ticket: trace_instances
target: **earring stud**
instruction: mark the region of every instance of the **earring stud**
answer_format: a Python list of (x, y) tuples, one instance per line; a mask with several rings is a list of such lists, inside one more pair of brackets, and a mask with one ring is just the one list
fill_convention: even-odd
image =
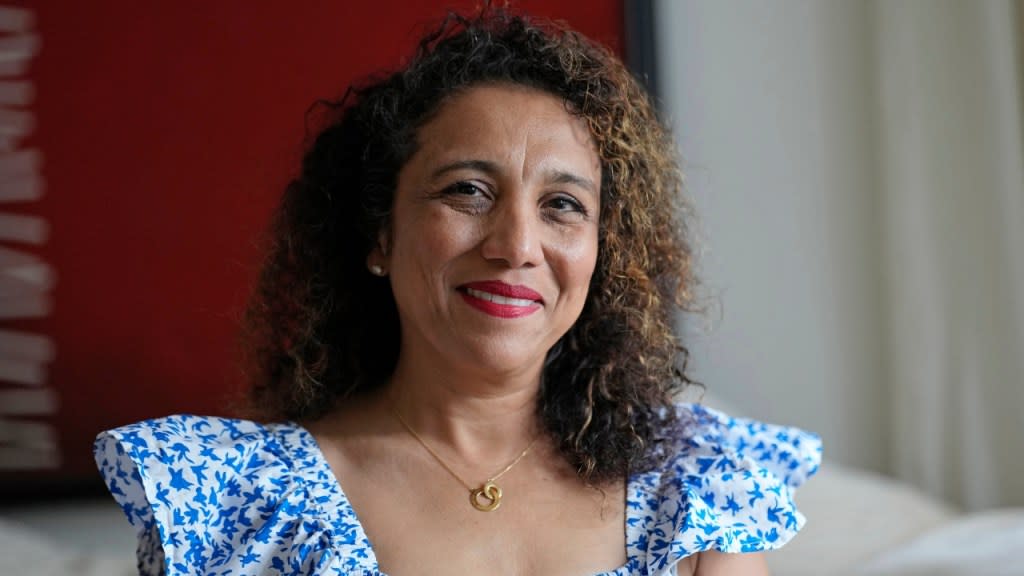
[(381, 266), (377, 265), (372, 265), (368, 268), (372, 274), (376, 276), (385, 276), (385, 270)]

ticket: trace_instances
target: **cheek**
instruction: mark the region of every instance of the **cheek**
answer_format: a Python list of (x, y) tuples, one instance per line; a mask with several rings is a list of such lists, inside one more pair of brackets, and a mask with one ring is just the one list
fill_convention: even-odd
[(443, 210), (426, 209), (410, 218), (396, 235), (396, 256), (402, 259), (406, 265), (412, 268), (411, 272), (429, 281), (433, 281), (461, 254), (473, 243), (474, 229), (445, 214)]
[(579, 239), (565, 246), (561, 252), (563, 261), (563, 276), (566, 284), (565, 288), (575, 298), (585, 300), (593, 273), (596, 266), (598, 247), (596, 231), (586, 235), (584, 240)]

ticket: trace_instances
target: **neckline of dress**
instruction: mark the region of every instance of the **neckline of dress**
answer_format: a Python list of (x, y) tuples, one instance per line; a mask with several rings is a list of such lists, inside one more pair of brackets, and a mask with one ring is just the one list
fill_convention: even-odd
[[(308, 429), (296, 422), (286, 422), (297, 432), (299, 443), (313, 455), (314, 466), (293, 467), (293, 471), (314, 489), (313, 499), (317, 504), (324, 519), (333, 525), (335, 520), (347, 521), (348, 531), (334, 531), (331, 536), (333, 549), (363, 547), (366, 553), (361, 556), (360, 568), (378, 576), (389, 576), (380, 569), (373, 544), (367, 535), (359, 518), (334, 472), (331, 468), (316, 438)], [(646, 491), (640, 475), (631, 476), (627, 482), (625, 491), (624, 530), (627, 562), (613, 570), (598, 573), (592, 576), (629, 576), (641, 560), (639, 556), (640, 550), (634, 550), (630, 543), (641, 541), (641, 535), (647, 526), (647, 518), (641, 513), (644, 509), (643, 495)], [(291, 442), (284, 442), (283, 447), (294, 462), (294, 449)]]

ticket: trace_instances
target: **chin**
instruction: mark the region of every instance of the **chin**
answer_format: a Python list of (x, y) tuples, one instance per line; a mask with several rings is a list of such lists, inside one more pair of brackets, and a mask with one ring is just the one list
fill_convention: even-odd
[(468, 353), (464, 360), (484, 374), (503, 375), (532, 370), (539, 370), (543, 365), (547, 351), (539, 352), (535, 349), (525, 350), (503, 347), (487, 346), (483, 347), (475, 347), (471, 350), (467, 350)]

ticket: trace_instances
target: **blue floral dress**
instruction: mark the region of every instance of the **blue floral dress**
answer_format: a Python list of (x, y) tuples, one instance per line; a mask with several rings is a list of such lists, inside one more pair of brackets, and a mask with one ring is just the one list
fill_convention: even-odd
[[(242, 575), (348, 575), (381, 576), (372, 546), (311, 433), (295, 423), (265, 425), (243, 420), (180, 415), (140, 422), (99, 434), (94, 447), (96, 462), (109, 489), (139, 534), (138, 560), (140, 574), (233, 576)], [(678, 408), (692, 412), (698, 425), (693, 434), (663, 468), (630, 477), (627, 488), (626, 526), (627, 564), (598, 576), (629, 576), (675, 574), (675, 565), (683, 558), (702, 551), (745, 552), (776, 549), (792, 538), (806, 521), (793, 504), (792, 491), (815, 472), (821, 460), (821, 443), (817, 436), (797, 429), (735, 418), (689, 403)]]

